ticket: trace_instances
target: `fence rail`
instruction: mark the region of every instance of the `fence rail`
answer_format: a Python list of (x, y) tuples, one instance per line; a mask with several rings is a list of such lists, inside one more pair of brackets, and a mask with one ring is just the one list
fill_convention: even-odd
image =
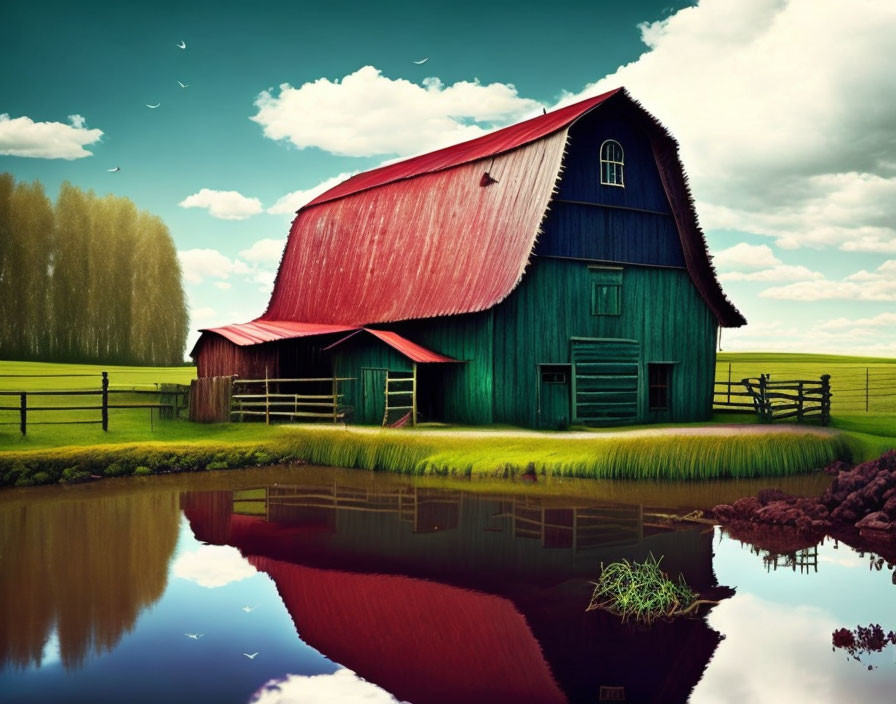
[(755, 411), (764, 422), (794, 418), (797, 422), (816, 417), (824, 426), (829, 423), (832, 394), (830, 384), (830, 375), (822, 375), (820, 379), (806, 380), (772, 380), (768, 374), (762, 374), (757, 378), (745, 378), (738, 382), (722, 381), (715, 381), (713, 405), (715, 410)]
[[(17, 422), (1, 424), (18, 424), (21, 435), (26, 435), (28, 425), (100, 424), (105, 432), (109, 430), (109, 410), (128, 409), (150, 409), (150, 423), (152, 423), (152, 410), (158, 410), (161, 417), (177, 417), (178, 413), (187, 406), (187, 392), (185, 387), (175, 384), (162, 384), (158, 390), (110, 389), (108, 372), (102, 371), (99, 389), (55, 390), (0, 390), (0, 411), (18, 412), (19, 418)], [(29, 404), (28, 397), (46, 397), (63, 398), (73, 396), (100, 396), (99, 405), (72, 405), (68, 404), (52, 405)], [(47, 412), (70, 412), (72, 411), (99, 411), (100, 415), (99, 419), (30, 420), (31, 414)], [(116, 394), (143, 395), (149, 394), (161, 398), (159, 402), (154, 403), (148, 402), (110, 403), (110, 395)], [(79, 374), (67, 375), (55, 374), (53, 375), (0, 375), (4, 378), (44, 378), (48, 376), (63, 378), (70, 377), (95, 377), (95, 374)], [(3, 399), (14, 396), (19, 402), (15, 405), (4, 405)]]
[[(266, 423), (270, 424), (272, 417), (290, 420), (329, 420), (335, 423), (344, 420), (350, 409), (343, 404), (344, 395), (340, 390), (340, 383), (355, 380), (349, 377), (320, 377), (316, 378), (298, 378), (232, 379), (232, 389), (229, 412), (230, 419), (238, 418), (241, 422), (248, 416), (264, 417)], [(302, 392), (285, 392), (280, 389), (283, 384), (307, 388), (306, 384), (312, 384), (316, 387)], [(246, 392), (238, 393), (243, 387)]]

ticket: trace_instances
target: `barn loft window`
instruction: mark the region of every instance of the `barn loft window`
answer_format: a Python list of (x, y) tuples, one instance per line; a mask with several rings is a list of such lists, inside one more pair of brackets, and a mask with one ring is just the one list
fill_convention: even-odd
[(673, 365), (666, 363), (649, 363), (648, 368), (649, 402), (649, 410), (669, 410), (669, 392), (671, 373)]
[(591, 314), (597, 316), (617, 316), (621, 314), (622, 300), (622, 268), (616, 267), (596, 267), (590, 266), (592, 287), (591, 296)]
[(614, 140), (607, 140), (602, 143), (600, 150), (600, 183), (603, 185), (611, 185), (620, 187), (624, 187), (624, 153), (620, 144)]

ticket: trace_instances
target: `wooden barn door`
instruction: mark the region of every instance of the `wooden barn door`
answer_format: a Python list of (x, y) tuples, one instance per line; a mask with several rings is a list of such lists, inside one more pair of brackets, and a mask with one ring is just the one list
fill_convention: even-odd
[(637, 421), (639, 417), (640, 357), (640, 343), (635, 340), (617, 339), (571, 338), (572, 386), (574, 422), (594, 425), (623, 423)]
[(371, 368), (361, 368), (361, 400), (358, 418), (359, 422), (367, 424), (378, 424), (382, 422), (385, 410), (385, 392), (387, 373), (387, 369)]

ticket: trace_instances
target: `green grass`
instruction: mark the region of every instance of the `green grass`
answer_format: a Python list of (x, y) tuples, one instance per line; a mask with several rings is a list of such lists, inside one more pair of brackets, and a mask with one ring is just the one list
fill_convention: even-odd
[(896, 414), (896, 359), (850, 356), (774, 353), (723, 353), (718, 354), (716, 372), (716, 381), (727, 381), (729, 377), (734, 381), (769, 373), (773, 380), (815, 380), (826, 374), (831, 375), (832, 413), (865, 412), (867, 399), (868, 412)]
[[(602, 437), (607, 429), (593, 429), (593, 438), (574, 440), (561, 433), (545, 431), (523, 438), (457, 437), (457, 427), (446, 426), (438, 436), (425, 436), (410, 429), (365, 434), (257, 424), (195, 424), (184, 421), (149, 422), (149, 411), (110, 411), (110, 429), (106, 434), (96, 425), (31, 425), (23, 438), (15, 425), (0, 425), (0, 483), (29, 483), (40, 473), (38, 484), (70, 479), (79, 473), (104, 474), (111, 463), (113, 475), (164, 471), (168, 469), (199, 470), (260, 464), (265, 457), (273, 461), (300, 460), (320, 464), (422, 475), (491, 478), (518, 475), (528, 469), (551, 476), (622, 479), (684, 480), (726, 477), (739, 478), (792, 475), (823, 466), (834, 459), (867, 460), (896, 445), (896, 413), (859, 414), (835, 412), (831, 424), (844, 432), (834, 437), (778, 435), (737, 435), (688, 437), (660, 436), (646, 438)], [(141, 385), (159, 382), (187, 383), (196, 371), (191, 367), (161, 368), (107, 367), (113, 385)], [(35, 379), (0, 378), (0, 388), (14, 389), (93, 388), (98, 379), (46, 377)], [(95, 373), (100, 366), (0, 362), (0, 374)], [(752, 414), (718, 414), (709, 423), (756, 423)], [(90, 412), (52, 412), (54, 419), (76, 419)], [(18, 420), (16, 411), (0, 416), (0, 420)]]

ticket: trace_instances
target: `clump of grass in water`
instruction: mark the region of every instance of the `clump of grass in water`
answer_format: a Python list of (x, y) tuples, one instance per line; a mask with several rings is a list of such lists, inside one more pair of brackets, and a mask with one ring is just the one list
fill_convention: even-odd
[(651, 554), (642, 562), (623, 560), (602, 567), (602, 572), (586, 611), (603, 609), (620, 617), (624, 622), (629, 618), (648, 624), (659, 618), (671, 618), (689, 613), (700, 604), (717, 602), (699, 599), (680, 574), (678, 583), (673, 582), (660, 568), (660, 561)]

